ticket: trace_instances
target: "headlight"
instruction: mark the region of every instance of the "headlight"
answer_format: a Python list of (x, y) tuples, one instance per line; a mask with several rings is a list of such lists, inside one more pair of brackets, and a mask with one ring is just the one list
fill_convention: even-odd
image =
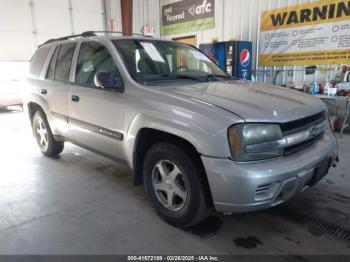
[(279, 125), (271, 124), (237, 124), (228, 129), (228, 137), (232, 156), (233, 160), (241, 162), (246, 161), (250, 161), (267, 159), (281, 156), (283, 154), (283, 150), (279, 144), (282, 140), (282, 133)]

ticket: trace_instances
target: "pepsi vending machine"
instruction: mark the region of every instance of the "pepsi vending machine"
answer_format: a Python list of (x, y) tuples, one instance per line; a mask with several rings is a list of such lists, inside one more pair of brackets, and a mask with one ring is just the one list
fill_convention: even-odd
[(219, 67), (229, 74), (238, 78), (251, 80), (252, 66), (252, 43), (247, 41), (228, 41), (226, 42), (218, 42), (210, 44), (200, 44), (199, 48), (203, 52), (209, 56), (215, 58)]

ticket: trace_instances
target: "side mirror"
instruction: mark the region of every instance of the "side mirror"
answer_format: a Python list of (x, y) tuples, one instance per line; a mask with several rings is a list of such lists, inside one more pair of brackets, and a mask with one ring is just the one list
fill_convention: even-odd
[(113, 90), (122, 91), (123, 89), (123, 83), (121, 78), (112, 73), (103, 72), (101, 71), (102, 72), (97, 72), (94, 77), (94, 85), (102, 89), (106, 89)]

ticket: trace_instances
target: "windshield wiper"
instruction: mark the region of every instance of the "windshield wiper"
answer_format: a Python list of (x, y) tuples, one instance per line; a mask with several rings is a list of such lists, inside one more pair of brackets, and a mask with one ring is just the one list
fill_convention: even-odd
[(147, 80), (152, 82), (156, 81), (156, 82), (160, 81), (177, 80), (182, 79), (187, 80), (185, 79), (201, 82), (209, 82), (214, 80), (219, 81), (219, 77), (227, 79), (233, 79), (231, 76), (219, 75), (212, 74), (195, 76), (191, 75), (179, 74), (160, 74), (162, 75), (158, 75), (158, 77), (153, 79), (149, 79)]
[(230, 80), (231, 79), (235, 79), (234, 77), (227, 75), (211, 74), (195, 76), (179, 74), (173, 75), (168, 75), (166, 74), (161, 76), (177, 79), (188, 79), (197, 81), (201, 82), (218, 81), (220, 80), (217, 78), (222, 78)]
[(175, 75), (168, 75), (171, 77), (175, 77), (177, 79), (188, 79), (200, 81), (203, 81), (203, 78), (201, 77), (187, 75), (177, 74)]
[(171, 79), (171, 80), (174, 79), (174, 80), (179, 79), (186, 79), (198, 81), (203, 82), (203, 79), (205, 82), (205, 78), (204, 80), (203, 77), (191, 76), (190, 75), (176, 74), (170, 75), (172, 74), (163, 74), (159, 76), (164, 77), (164, 79), (156, 79), (159, 81)]
[(211, 74), (209, 74), (204, 77), (215, 78), (219, 78), (217, 77), (228, 79), (235, 79), (233, 76), (227, 75)]

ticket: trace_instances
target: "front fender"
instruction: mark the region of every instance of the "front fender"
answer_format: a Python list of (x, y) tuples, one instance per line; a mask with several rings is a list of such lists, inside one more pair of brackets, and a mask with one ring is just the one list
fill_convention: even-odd
[[(125, 137), (125, 149), (127, 161), (132, 168), (134, 149), (137, 136), (140, 130), (144, 128), (149, 128), (168, 133), (179, 137), (187, 141), (193, 145), (200, 154), (208, 156), (223, 157), (229, 157), (230, 155), (229, 147), (227, 139), (227, 128), (225, 124), (217, 122), (221, 122), (210, 119), (203, 115), (195, 115), (194, 117), (186, 119), (173, 114), (170, 118), (168, 115), (152, 111), (147, 111), (138, 114), (133, 118)], [(204, 123), (201, 126), (197, 123)]]

